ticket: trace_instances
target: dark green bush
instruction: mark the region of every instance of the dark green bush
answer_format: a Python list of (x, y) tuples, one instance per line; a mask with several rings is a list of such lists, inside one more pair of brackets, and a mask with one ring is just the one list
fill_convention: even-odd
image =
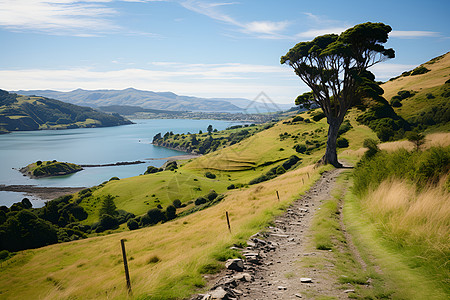
[(426, 96), (427, 99), (433, 99), (436, 97), (431, 93), (427, 93)]
[(425, 183), (427, 182), (436, 183), (438, 182), (440, 176), (444, 174), (448, 174), (450, 170), (450, 153), (449, 148), (445, 149), (440, 147), (435, 147), (423, 153), (422, 157), (420, 161), (416, 172), (416, 176), (420, 182)]
[(139, 228), (139, 223), (134, 219), (129, 219), (127, 223), (127, 228), (128, 226), (129, 230), (135, 230)]
[(100, 217), (100, 221), (98, 226), (96, 230), (96, 232), (102, 232), (106, 230), (113, 229), (115, 229), (119, 227), (119, 223), (117, 219), (111, 215), (105, 214)]
[(336, 146), (339, 148), (345, 148), (349, 146), (349, 143), (347, 139), (343, 137), (339, 137), (341, 138), (338, 138), (336, 142)]
[(153, 166), (149, 166), (145, 172), (144, 174), (151, 174), (155, 173), (160, 172), (160, 168), (157, 168)]
[(214, 200), (218, 195), (214, 190), (211, 190), (206, 196), (206, 198), (210, 201)]
[(216, 177), (216, 175), (208, 171), (207, 173), (206, 171), (205, 175), (204, 173), (205, 177), (212, 179), (215, 179)]
[(315, 112), (314, 112), (311, 114), (312, 118), (315, 122), (317, 122), (324, 118), (325, 118), (325, 114), (321, 111), (319, 110)]
[(420, 66), (418, 67), (413, 70), (412, 69), (411, 76), (417, 75), (424, 74), (430, 71), (430, 70), (423, 66)]
[(339, 126), (338, 135), (339, 136), (347, 132), (353, 128), (353, 127), (350, 122), (349, 120), (344, 120), (340, 127)]
[(307, 149), (306, 145), (302, 144), (295, 144), (297, 145), (293, 145), (295, 146), (293, 147), (296, 152), (301, 153), (305, 153), (305, 152)]
[(160, 209), (154, 208), (155, 209), (150, 209), (147, 213), (147, 215), (149, 219), (149, 224), (153, 225), (159, 223), (160, 221), (164, 221), (164, 215), (162, 211)]
[(109, 179), (109, 181), (121, 180), (120, 179), (120, 178), (115, 176)]
[(207, 202), (207, 199), (203, 197), (199, 197), (194, 201), (196, 202), (194, 202), (196, 206), (203, 204)]
[(176, 214), (176, 209), (173, 205), (169, 205), (166, 209), (165, 214), (165, 218), (167, 221), (175, 219), (177, 215)]
[[(400, 98), (400, 100), (401, 100), (411, 97), (415, 94), (415, 92), (406, 90), (402, 90), (397, 93), (397, 94)], [(397, 96), (392, 97), (394, 98)]]
[(297, 122), (304, 121), (304, 118), (300, 116), (297, 116), (293, 118), (292, 122)]
[(393, 107), (397, 107), (395, 108), (400, 107), (402, 106), (402, 103), (397, 99), (393, 100), (391, 100), (391, 106)]
[(280, 166), (276, 169), (276, 174), (279, 175), (284, 174), (286, 171), (283, 167), (282, 165)]
[(233, 184), (230, 185), (226, 188), (229, 190), (236, 189), (236, 186)]
[(175, 199), (172, 204), (175, 208), (180, 208), (182, 205), (181, 201), (179, 199)]
[(169, 170), (172, 171), (179, 168), (178, 167), (178, 166), (176, 161), (170, 161), (172, 162), (168, 162), (165, 168), (165, 170)]

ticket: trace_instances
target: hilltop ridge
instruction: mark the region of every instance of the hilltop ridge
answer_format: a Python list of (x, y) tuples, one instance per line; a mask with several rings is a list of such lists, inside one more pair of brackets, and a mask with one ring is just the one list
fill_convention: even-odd
[(132, 122), (117, 114), (109, 114), (97, 111), (89, 107), (83, 107), (48, 98), (35, 96), (26, 96), (10, 93), (0, 89), (0, 132), (32, 130), (53, 129), (67, 129), (91, 127), (105, 127), (132, 124)]

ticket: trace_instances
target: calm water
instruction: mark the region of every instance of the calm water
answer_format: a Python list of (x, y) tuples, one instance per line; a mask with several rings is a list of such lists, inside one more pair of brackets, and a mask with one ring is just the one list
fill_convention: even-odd
[[(57, 131), (48, 130), (44, 131), (16, 132), (0, 136), (0, 184), (11, 185), (31, 185), (53, 187), (87, 187), (99, 184), (115, 176), (122, 178), (136, 176), (144, 173), (149, 165), (161, 166), (166, 160), (149, 160), (183, 154), (182, 152), (154, 146), (150, 144), (154, 135), (160, 132), (163, 134), (168, 131), (176, 133), (196, 133), (201, 129), (204, 133), (209, 124), (220, 130), (235, 124), (227, 121), (205, 120), (152, 119), (148, 120), (132, 120), (137, 124), (115, 127), (78, 129), (73, 129)], [(63, 177), (32, 179), (23, 176), (18, 169), (38, 160), (55, 160), (80, 164), (100, 164), (113, 163), (123, 161), (148, 160), (147, 163), (137, 165), (91, 168)], [(0, 191), (0, 204), (9, 206), (13, 203), (19, 201), (25, 196), (21, 193), (7, 192)], [(32, 200), (34, 207), (43, 206), (43, 201), (26, 196)]]

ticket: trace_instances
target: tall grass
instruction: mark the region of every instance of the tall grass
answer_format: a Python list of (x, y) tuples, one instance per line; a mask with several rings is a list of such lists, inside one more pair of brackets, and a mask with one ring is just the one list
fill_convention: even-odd
[(439, 147), (420, 152), (409, 152), (403, 149), (392, 153), (380, 152), (372, 159), (362, 161), (355, 170), (354, 176), (355, 180), (354, 189), (355, 193), (360, 196), (362, 209), (377, 227), (381, 236), (395, 251), (403, 253), (408, 259), (409, 266), (435, 278), (446, 291), (450, 292), (449, 284), (450, 270), (448, 263), (450, 259), (450, 194), (448, 173), (450, 165), (450, 147)]

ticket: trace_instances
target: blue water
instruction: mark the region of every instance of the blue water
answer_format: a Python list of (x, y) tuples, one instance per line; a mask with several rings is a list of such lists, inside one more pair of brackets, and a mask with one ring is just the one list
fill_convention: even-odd
[[(121, 178), (131, 177), (143, 174), (149, 165), (160, 167), (166, 160), (150, 160), (185, 154), (181, 152), (151, 145), (152, 137), (161, 131), (162, 135), (169, 130), (175, 133), (196, 133), (201, 129), (204, 133), (209, 124), (219, 130), (239, 123), (226, 121), (209, 120), (148, 119), (146, 120), (132, 120), (137, 124), (114, 127), (100, 128), (93, 128), (16, 132), (0, 136), (0, 184), (9, 185), (31, 185), (51, 187), (88, 187), (100, 184), (114, 176)], [(18, 169), (38, 160), (55, 160), (80, 164), (104, 164), (125, 161), (146, 160), (145, 164), (122, 166), (90, 168), (67, 176), (37, 179), (31, 179), (22, 175)], [(25, 195), (21, 193), (9, 192), (0, 192), (0, 204), (9, 206), (13, 203), (21, 200)], [(43, 206), (43, 201), (26, 196), (32, 200), (34, 207)]]

